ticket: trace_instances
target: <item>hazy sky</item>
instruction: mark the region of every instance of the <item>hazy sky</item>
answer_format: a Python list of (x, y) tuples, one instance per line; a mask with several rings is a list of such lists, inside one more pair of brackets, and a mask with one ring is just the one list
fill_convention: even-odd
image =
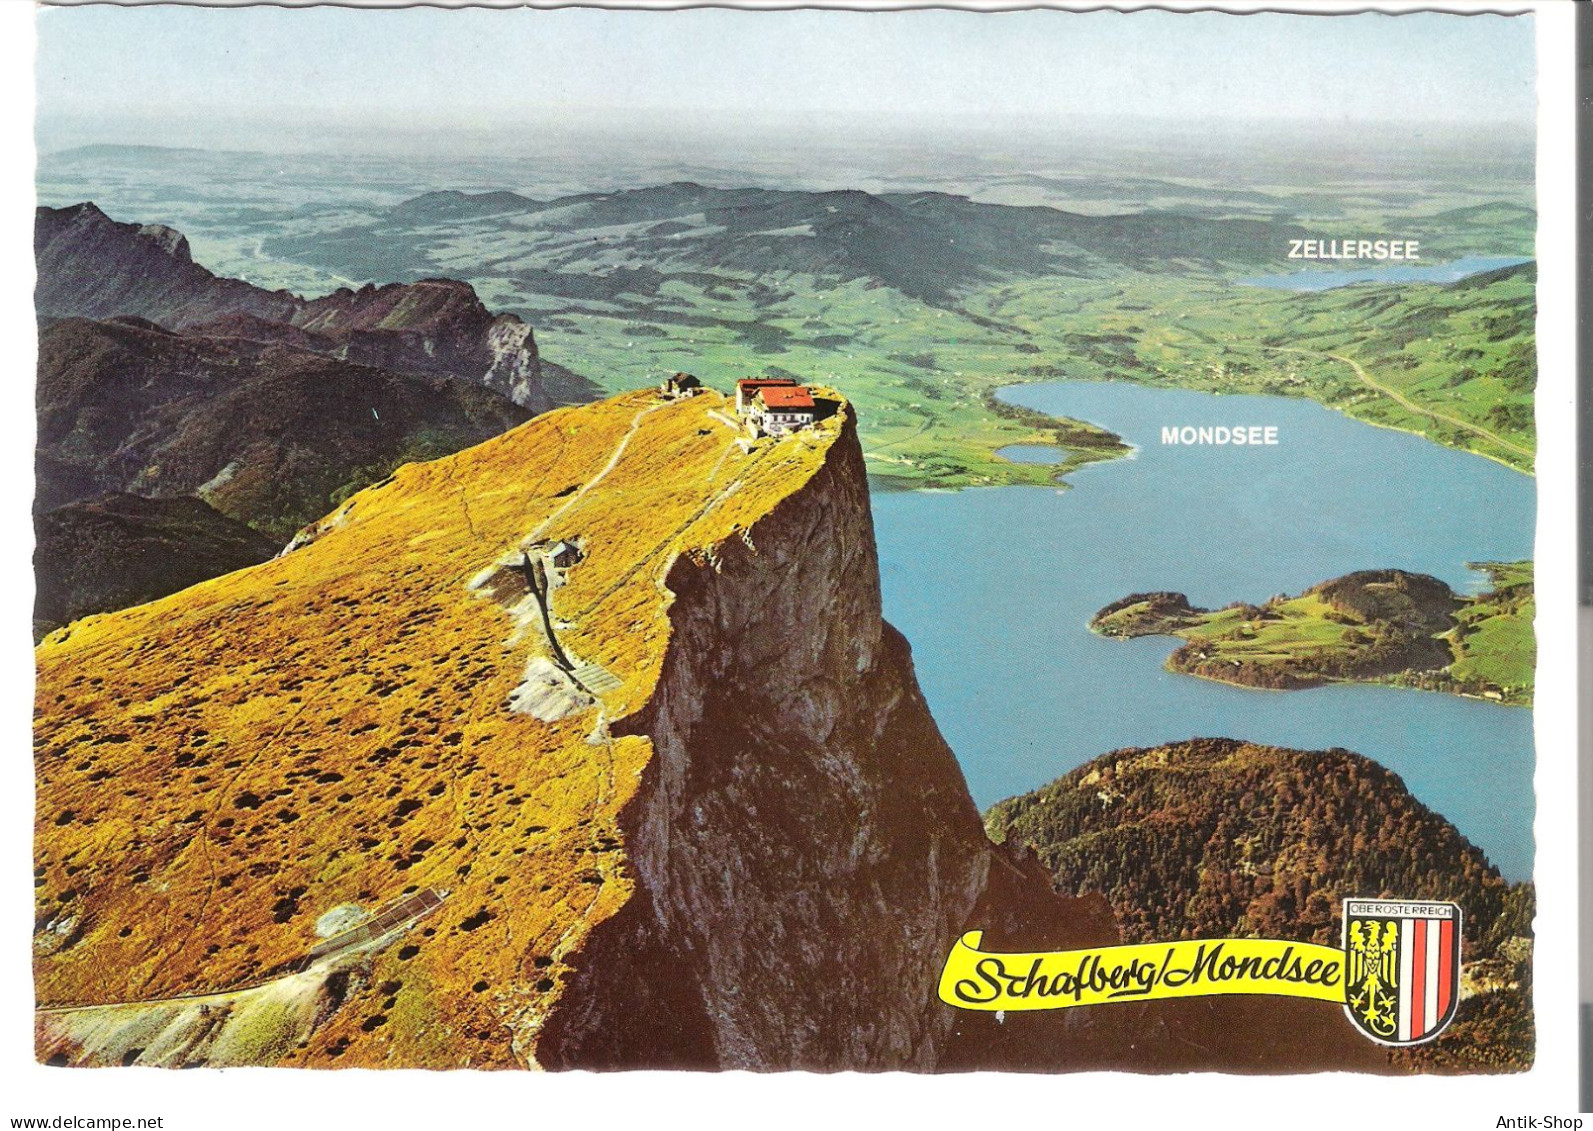
[(1437, 14), (1320, 16), (1027, 11), (999, 14), (933, 11), (887, 13), (695, 11), (238, 9), (85, 7), (40, 10), (38, 64), (39, 114), (46, 143), (53, 126), (68, 126), (76, 141), (99, 125), (110, 140), (130, 122), (230, 121), (293, 120), (306, 130), (325, 125), (497, 126), (562, 118), (593, 124), (622, 123), (627, 112), (762, 126), (842, 114), (997, 123), (1017, 117), (1057, 119), (1127, 114), (1181, 122), (1297, 118), (1338, 125), (1379, 121), (1530, 123), (1535, 109), (1531, 18)]

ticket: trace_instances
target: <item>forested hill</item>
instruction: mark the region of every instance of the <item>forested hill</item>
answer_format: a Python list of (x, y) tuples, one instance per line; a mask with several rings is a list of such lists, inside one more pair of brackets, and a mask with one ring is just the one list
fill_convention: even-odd
[(1395, 1063), (1425, 1071), (1519, 1071), (1531, 1066), (1534, 1054), (1531, 988), (1533, 886), (1509, 883), (1451, 823), (1413, 798), (1397, 775), (1371, 760), (1342, 749), (1298, 751), (1222, 739), (1197, 739), (1150, 749), (1120, 750), (1095, 759), (1033, 793), (1003, 801), (986, 812), (987, 832), (998, 842), (1017, 840), (1034, 848), (1064, 894), (1101, 893), (1110, 903), (1126, 942), (1246, 936), (1340, 944), (1341, 901), (1351, 896), (1458, 902), (1465, 914), (1460, 1006), (1451, 1025), (1434, 1044), (1390, 1054)]
[(1003, 801), (986, 812), (987, 832), (998, 842), (1018, 840), (1034, 848), (1064, 894), (1101, 893), (1112, 907), (1126, 942), (1187, 938), (1266, 937), (1340, 945), (1341, 900), (1351, 896), (1455, 901), (1465, 912), (1461, 1004), (1451, 1027), (1433, 1044), (1391, 1054), (1396, 1063), (1429, 1071), (1521, 1071), (1532, 1064), (1531, 968), (1532, 885), (1510, 884), (1450, 822), (1414, 799), (1397, 775), (1369, 759), (1342, 749), (1308, 752), (1222, 739), (1197, 739), (1150, 749), (1121, 750), (1097, 758), (1033, 793)]
[(1122, 750), (1097, 758), (1033, 793), (999, 802), (987, 813), (987, 829), (998, 842), (1013, 837), (1032, 845), (1065, 891), (1099, 891), (1109, 899), (1128, 941), (1237, 935), (1289, 938), (1337, 945), (1340, 901), (1347, 896), (1454, 900), (1466, 910), (1468, 943), (1487, 947), (1517, 926), (1510, 913), (1519, 897), (1482, 853), (1441, 816), (1414, 799), (1398, 776), (1370, 759), (1341, 749), (1306, 752), (1222, 739), (1197, 739), (1152, 749)]

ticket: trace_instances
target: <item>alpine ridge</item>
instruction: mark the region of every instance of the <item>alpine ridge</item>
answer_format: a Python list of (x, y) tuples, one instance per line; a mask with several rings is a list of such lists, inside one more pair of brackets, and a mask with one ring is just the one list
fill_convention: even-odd
[[(321, 298), (305, 299), (285, 291), (269, 291), (240, 280), (219, 277), (192, 259), (187, 239), (168, 227), (115, 222), (90, 201), (61, 209), (41, 207), (36, 212), (35, 253), (38, 275), (36, 306), (40, 319), (141, 317), (170, 330), (289, 344), (352, 362), (408, 374), (452, 377), (486, 386), (534, 413), (553, 407), (532, 329), (513, 314), (492, 315), (467, 282), (433, 277), (410, 283), (340, 289)], [(581, 381), (561, 369), (551, 376), (562, 400), (591, 398), (568, 395)]]

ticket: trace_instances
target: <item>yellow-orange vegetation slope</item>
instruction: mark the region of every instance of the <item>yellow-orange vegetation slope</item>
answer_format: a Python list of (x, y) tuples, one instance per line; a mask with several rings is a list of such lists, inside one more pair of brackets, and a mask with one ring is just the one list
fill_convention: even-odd
[[(671, 634), (663, 575), (677, 553), (704, 555), (808, 480), (845, 423), (845, 411), (803, 434), (743, 451), (718, 393), (670, 403), (644, 391), (591, 407), (553, 412), (478, 447), (430, 464), (410, 465), (339, 507), (309, 546), (148, 605), (78, 622), (47, 637), (37, 650), (37, 994), (41, 1007), (137, 1002), (248, 987), (294, 969), (314, 943), (316, 918), (345, 903), (372, 910), (420, 888), (446, 889), (446, 903), (373, 959), (374, 1008), (338, 1011), (327, 1024), (229, 1036), (232, 1060), (491, 1065), (525, 1063), (525, 1040), (563, 977), (563, 958), (630, 893), (616, 820), (650, 754), (645, 738), (609, 738), (605, 721), (626, 716), (651, 694)], [(509, 609), (525, 590), (469, 584), (525, 544), (578, 538), (587, 553), (552, 596), (571, 658), (600, 665), (619, 681), (597, 704), (550, 723), (507, 708), (530, 660), (548, 653), (539, 621)], [(41, 1053), (96, 1038), (135, 1060), (160, 1035), (96, 1037), (88, 1016), (41, 1013)], [(311, 1023), (348, 991), (334, 983), (331, 1000), (303, 1004)], [(188, 1031), (166, 1043), (214, 1040)], [(504, 1020), (516, 1018), (517, 1050)]]

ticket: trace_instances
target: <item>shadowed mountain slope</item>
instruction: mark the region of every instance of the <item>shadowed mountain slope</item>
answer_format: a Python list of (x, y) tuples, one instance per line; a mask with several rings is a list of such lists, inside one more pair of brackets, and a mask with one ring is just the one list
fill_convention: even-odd
[(51, 324), (40, 335), (38, 392), (37, 506), (42, 510), (116, 491), (159, 497), (196, 494), (222, 513), (282, 541), (347, 495), (408, 461), (436, 457), (499, 433), (525, 419), (526, 411), (484, 388), (441, 377), (410, 377), (284, 346), (172, 333), (146, 322), (69, 319)]
[(34, 619), (36, 637), (72, 620), (157, 599), (214, 576), (266, 561), (278, 551), (280, 544), (221, 514), (198, 498), (149, 499), (127, 494), (116, 494), (59, 507), (37, 517), (34, 562), (37, 582)]

